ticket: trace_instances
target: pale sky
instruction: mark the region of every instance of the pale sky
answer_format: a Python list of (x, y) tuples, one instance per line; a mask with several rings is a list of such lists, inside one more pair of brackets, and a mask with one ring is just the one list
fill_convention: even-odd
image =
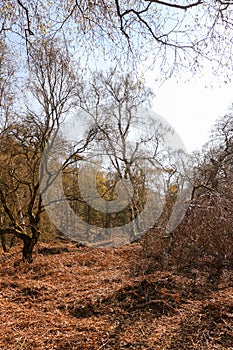
[(233, 102), (233, 83), (225, 84), (223, 82), (221, 88), (215, 83), (213, 87), (206, 87), (206, 81), (199, 79), (193, 80), (186, 83), (178, 82), (172, 78), (159, 87), (155, 87), (154, 90), (156, 96), (153, 105), (153, 110), (165, 118), (168, 123), (172, 125), (183, 141), (188, 152), (191, 152), (202, 147), (208, 140), (210, 130), (218, 117), (224, 115)]

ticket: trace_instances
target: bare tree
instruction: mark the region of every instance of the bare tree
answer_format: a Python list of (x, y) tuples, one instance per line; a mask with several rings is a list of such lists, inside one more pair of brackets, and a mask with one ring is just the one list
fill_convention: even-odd
[(217, 120), (213, 128), (209, 142), (203, 147), (204, 153), (201, 155), (197, 155), (196, 176), (193, 191), (193, 197), (194, 197), (206, 190), (209, 191), (217, 191), (224, 185), (228, 187), (231, 183), (232, 179), (232, 170), (233, 162), (232, 164), (233, 150), (233, 135), (232, 110), (232, 105), (227, 114)]
[(48, 35), (65, 35), (79, 45), (79, 52), (82, 46), (85, 52), (101, 52), (99, 48), (103, 49), (107, 55), (119, 60), (120, 55), (124, 53), (124, 61), (128, 63), (129, 55), (141, 62), (147, 57), (151, 62), (159, 60), (163, 69), (163, 74), (168, 70), (169, 74), (178, 69), (187, 68), (195, 70), (204, 57), (216, 63), (215, 68), (222, 66), (226, 70), (231, 61), (232, 51), (231, 35), (232, 31), (232, 1), (212, 0), (204, 0), (168, 1), (152, 0), (128, 1), (124, 0), (80, 1), (53, 2), (43, 1), (14, 0), (10, 2), (5, 1), (1, 12), (2, 25), (0, 30), (2, 34), (11, 38), (16, 33), (25, 39), (28, 46), (34, 37)]
[(210, 139), (201, 152), (194, 155), (193, 162), (194, 169), (192, 180), (193, 184), (192, 199), (186, 214), (178, 227), (174, 230), (172, 241), (162, 240), (158, 232), (152, 230), (145, 241), (144, 253), (149, 254), (157, 259), (163, 265), (181, 268), (189, 266), (204, 269), (209, 273), (208, 282), (218, 283), (224, 268), (232, 268), (233, 234), (232, 226), (233, 214), (232, 206), (233, 194), (233, 129), (232, 106), (228, 113), (217, 120), (213, 128)]
[[(12, 54), (6, 44), (5, 40), (1, 36), (0, 43), (1, 54), (0, 61), (0, 136), (1, 142), (0, 146), (1, 150), (1, 163), (4, 162), (3, 170), (7, 166), (6, 155), (6, 150), (5, 146), (7, 141), (4, 135), (6, 131), (15, 120), (15, 107), (17, 91), (16, 83), (15, 74), (16, 69), (14, 60)], [(2, 246), (5, 252), (7, 249), (7, 238), (5, 234), (1, 234), (1, 238)], [(3, 224), (6, 218), (5, 218), (3, 209), (1, 206), (0, 211), (1, 219), (1, 224)], [(9, 149), (9, 143), (8, 146)]]
[[(88, 187), (96, 199), (96, 207), (92, 200), (89, 204), (97, 209), (110, 213), (123, 211), (121, 226), (131, 221), (130, 234), (130, 239), (134, 239), (144, 231), (148, 222), (140, 222), (140, 215), (149, 200), (149, 195), (155, 194), (151, 206), (151, 216), (154, 224), (159, 213), (153, 212), (157, 196), (157, 208), (161, 203), (163, 195), (161, 177), (168, 173), (166, 167), (169, 163), (169, 151), (166, 144), (166, 135), (173, 133), (171, 129), (149, 111), (150, 100), (153, 94), (142, 82), (135, 79), (132, 73), (123, 74), (111, 69), (107, 74), (101, 72), (94, 75), (85, 91), (90, 91), (80, 98), (81, 106), (89, 115), (90, 123), (94, 124), (98, 131), (95, 142), (89, 150), (89, 156), (85, 161), (101, 165), (102, 171), (112, 173), (111, 190), (118, 192), (118, 200), (104, 201), (93, 187)], [(94, 182), (90, 178), (90, 184)], [(104, 205), (108, 205), (107, 210)], [(126, 205), (127, 209), (123, 210)], [(167, 157), (165, 162), (165, 154)]]
[[(2, 135), (2, 147), (5, 157), (1, 159), (4, 164), (1, 168), (0, 197), (1, 204), (7, 219), (8, 226), (1, 225), (1, 233), (13, 233), (23, 241), (23, 259), (30, 262), (32, 261), (32, 251), (39, 238), (41, 230), (40, 221), (44, 208), (40, 191), (40, 183), (47, 172), (46, 163), (41, 164), (42, 154), (48, 142), (53, 143), (60, 126), (66, 115), (72, 108), (78, 87), (77, 80), (73, 67), (67, 52), (61, 50), (58, 44), (52, 42), (46, 43), (39, 43), (35, 49), (30, 51), (31, 67), (28, 86), (29, 92), (28, 98), (31, 103), (18, 117), (20, 121), (13, 123), (10, 127), (6, 129)], [(60, 166), (61, 169), (66, 166), (75, 154), (81, 152), (85, 146), (85, 142), (83, 148), (77, 148)], [(89, 141), (92, 134), (89, 134)]]

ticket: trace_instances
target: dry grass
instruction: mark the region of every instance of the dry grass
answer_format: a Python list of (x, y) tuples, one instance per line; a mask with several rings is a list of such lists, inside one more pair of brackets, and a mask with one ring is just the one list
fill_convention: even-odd
[(206, 284), (206, 279), (197, 273), (176, 273), (160, 271), (145, 274), (140, 252), (141, 248), (138, 244), (112, 249), (93, 249), (85, 247), (79, 248), (74, 244), (59, 243), (51, 245), (40, 242), (34, 257), (34, 261), (31, 265), (20, 262), (20, 247), (14, 247), (9, 253), (0, 255), (1, 266), (0, 313), (1, 317), (0, 340), (0, 349), (6, 350), (55, 349), (64, 350), (73, 349), (77, 350), (132, 349), (174, 350), (187, 349), (211, 350), (216, 349), (233, 349), (233, 286), (227, 277), (229, 271), (224, 272), (217, 288)]

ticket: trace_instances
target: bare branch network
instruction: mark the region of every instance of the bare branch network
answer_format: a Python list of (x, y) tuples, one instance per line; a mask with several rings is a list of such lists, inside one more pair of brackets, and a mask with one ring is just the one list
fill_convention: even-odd
[(163, 65), (163, 73), (166, 66), (170, 66), (170, 71), (174, 71), (180, 68), (194, 69), (203, 58), (218, 62), (225, 69), (230, 68), (232, 56), (232, 20), (233, 12), (232, 8), (233, 2), (220, 0), (200, 0), (196, 1), (186, 0), (165, 1), (161, 0), (142, 0), (138, 1), (114, 0), (67, 1), (63, 3), (44, 1), (15, 0), (11, 2), (5, 2), (0, 15), (2, 24), (0, 30), (2, 37), (11, 42), (16, 33), (25, 39), (27, 47), (40, 39), (45, 40), (49, 37), (60, 36), (70, 44), (79, 52), (87, 56), (103, 55), (117, 62), (122, 61), (129, 63), (129, 57), (135, 62), (149, 61), (154, 63), (158, 61)]

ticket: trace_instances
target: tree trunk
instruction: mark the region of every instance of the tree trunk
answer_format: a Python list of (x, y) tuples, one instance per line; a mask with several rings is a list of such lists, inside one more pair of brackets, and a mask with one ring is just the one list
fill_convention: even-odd
[(14, 234), (0, 233), (1, 239), (0, 237), (2, 247), (4, 252), (8, 252), (11, 247), (12, 249), (12, 247), (14, 244), (16, 237)]
[(4, 234), (1, 234), (1, 241), (2, 247), (4, 252), (8, 252), (8, 250), (6, 244), (6, 238)]
[[(12, 234), (16, 237), (20, 238), (23, 242), (22, 259), (27, 262), (32, 263), (33, 259), (32, 258), (32, 253), (35, 246), (38, 241), (40, 234), (39, 228), (35, 227), (36, 226), (31, 227), (32, 236), (31, 237), (19, 226), (15, 228), (1, 228), (0, 226), (0, 233), (1, 237), (5, 234)], [(3, 242), (3, 250), (4, 248), (4, 240)], [(6, 245), (5, 248), (7, 249)]]
[(38, 241), (40, 235), (40, 231), (37, 229), (33, 227), (32, 230), (32, 237), (27, 236), (25, 235), (23, 239), (24, 244), (23, 245), (22, 257), (23, 261), (30, 263), (34, 262), (33, 261), (32, 256), (33, 250)]

